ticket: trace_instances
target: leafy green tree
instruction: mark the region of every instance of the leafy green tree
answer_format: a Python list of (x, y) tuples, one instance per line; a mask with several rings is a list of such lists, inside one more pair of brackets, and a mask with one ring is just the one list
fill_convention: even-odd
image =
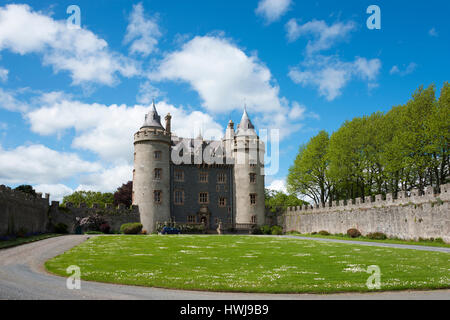
[(327, 154), (329, 142), (329, 137), (328, 133), (324, 131), (320, 131), (315, 137), (311, 138), (309, 142), (305, 145), (300, 147), (298, 154), (293, 165), (289, 169), (289, 173), (287, 179), (287, 183), (288, 191), (293, 194), (302, 194), (307, 196), (313, 200), (316, 204), (325, 204), (329, 198), (331, 185), (326, 173), (328, 164), (328, 159)]
[(307, 202), (297, 198), (296, 196), (292, 194), (288, 195), (280, 191), (265, 189), (265, 204), (266, 208), (269, 208), (271, 212), (283, 211), (292, 206), (299, 206), (304, 204), (308, 204)]
[(87, 206), (90, 207), (95, 203), (96, 203), (103, 207), (106, 204), (113, 204), (114, 198), (113, 193), (104, 193), (92, 191), (76, 191), (70, 195), (64, 197), (62, 203), (64, 206), (68, 202), (70, 202), (77, 206), (81, 203), (86, 203)]

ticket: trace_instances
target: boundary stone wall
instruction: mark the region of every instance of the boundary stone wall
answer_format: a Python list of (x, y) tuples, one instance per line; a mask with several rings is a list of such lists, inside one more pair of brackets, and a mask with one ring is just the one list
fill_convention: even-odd
[(42, 233), (46, 231), (48, 226), (49, 194), (46, 194), (44, 199), (41, 193), (37, 193), (36, 197), (32, 195), (0, 185), (0, 236), (6, 235), (15, 234), (21, 229), (28, 233), (32, 233), (37, 232)]
[(422, 238), (426, 239), (433, 238), (442, 238), (445, 242), (450, 243), (450, 183), (440, 186), (440, 194), (434, 194), (432, 186), (426, 188), (424, 194), (420, 194), (419, 190), (414, 189), (409, 192), (400, 192), (395, 200), (393, 194), (387, 194), (385, 198), (380, 194), (373, 197), (367, 197), (364, 202), (361, 198), (344, 201), (333, 201), (332, 205), (324, 207), (307, 205), (295, 207), (289, 207), (281, 217), (280, 222), (285, 231), (296, 231), (304, 234), (325, 230), (333, 234), (345, 233), (351, 228), (356, 228), (364, 235), (374, 232), (383, 232), (389, 237), (396, 237), (407, 240)]

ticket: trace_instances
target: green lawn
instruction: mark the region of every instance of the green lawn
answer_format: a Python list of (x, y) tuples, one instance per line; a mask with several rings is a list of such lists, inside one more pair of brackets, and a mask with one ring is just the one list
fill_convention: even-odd
[(346, 235), (331, 235), (309, 234), (303, 234), (293, 231), (295, 232), (288, 232), (287, 235), (300, 236), (304, 237), (319, 238), (331, 239), (344, 240), (358, 241), (375, 242), (396, 244), (415, 245), (425, 246), (440, 247), (445, 247), (450, 248), (450, 244), (442, 242), (436, 241), (427, 240), (417, 241), (412, 240), (390, 239), (380, 240), (370, 239), (363, 236), (356, 238), (352, 238)]
[(49, 271), (67, 277), (66, 268), (71, 265), (79, 265), (82, 279), (125, 284), (171, 288), (223, 291), (286, 293), (314, 292), (323, 293), (350, 291), (371, 291), (365, 286), (369, 275), (366, 271), (369, 265), (378, 265), (381, 270), (381, 290), (450, 288), (450, 254), (406, 249), (397, 249), (325, 242), (266, 236), (215, 236), (186, 235), (176, 236), (141, 235), (133, 236), (117, 235), (119, 236), (96, 236), (65, 253), (46, 262), (46, 266)]
[(4, 240), (0, 241), (0, 249), (2, 249), (12, 247), (19, 245), (36, 241), (42, 240), (53, 237), (59, 236), (62, 234), (43, 234), (39, 235), (26, 237), (19, 237), (13, 240)]

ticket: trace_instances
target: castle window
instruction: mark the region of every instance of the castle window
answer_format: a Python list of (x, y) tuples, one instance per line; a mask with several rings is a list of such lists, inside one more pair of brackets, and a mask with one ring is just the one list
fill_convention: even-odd
[(187, 222), (190, 223), (195, 223), (196, 221), (196, 217), (194, 215), (191, 215), (187, 216)]
[(174, 178), (175, 178), (174, 180), (178, 182), (183, 182), (184, 180), (184, 171), (180, 169), (175, 169), (174, 172)]
[(162, 152), (160, 151), (154, 151), (154, 159), (161, 159), (162, 155)]
[(161, 203), (162, 201), (162, 191), (160, 190), (155, 190), (154, 193), (154, 202), (157, 203)]
[(253, 193), (251, 194), (250, 195), (250, 204), (252, 205), (256, 205), (256, 197), (257, 195)]
[(252, 184), (256, 183), (256, 173), (250, 173), (249, 175), (250, 179), (250, 183), (254, 183)]
[(184, 191), (182, 190), (175, 190), (174, 193), (174, 204), (179, 205), (180, 205), (184, 204)]
[(200, 192), (199, 195), (199, 203), (201, 204), (205, 204), (209, 203), (208, 197), (208, 193), (206, 192)]
[(219, 173), (217, 176), (217, 183), (222, 184), (226, 183), (226, 179), (227, 177), (225, 173)]
[(162, 173), (162, 169), (160, 168), (155, 168), (154, 171), (154, 179), (156, 180), (160, 180), (161, 178)]
[(218, 202), (219, 207), (225, 207), (226, 205), (227, 199), (224, 197), (220, 197), (219, 200), (219, 204)]
[(199, 174), (199, 182), (203, 183), (207, 183), (208, 181), (208, 172), (202, 171)]
[(257, 222), (257, 218), (254, 214), (252, 217), (251, 215), (251, 222), (252, 224), (256, 224)]

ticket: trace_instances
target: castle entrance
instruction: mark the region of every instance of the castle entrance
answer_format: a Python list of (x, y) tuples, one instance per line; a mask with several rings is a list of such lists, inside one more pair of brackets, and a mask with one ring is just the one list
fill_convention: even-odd
[(204, 225), (206, 231), (210, 229), (210, 219), (211, 213), (208, 208), (207, 206), (202, 206), (198, 212), (197, 214), (198, 218), (197, 221)]

